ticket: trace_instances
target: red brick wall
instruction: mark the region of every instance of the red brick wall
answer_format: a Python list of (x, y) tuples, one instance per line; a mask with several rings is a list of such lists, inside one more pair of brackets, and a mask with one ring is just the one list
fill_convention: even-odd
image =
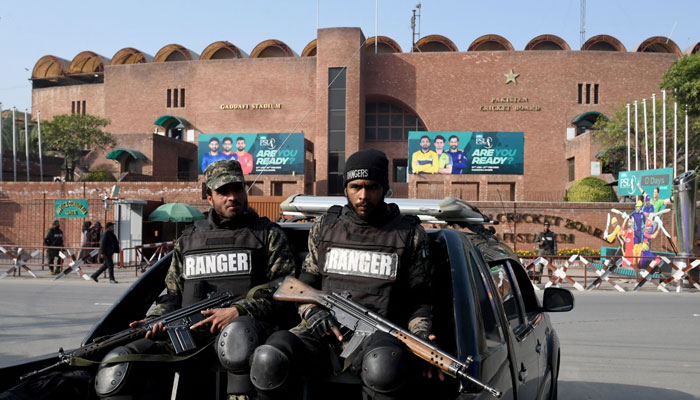
[[(568, 183), (566, 130), (575, 116), (588, 111), (597, 111), (609, 115), (624, 102), (647, 97), (658, 88), (662, 75), (677, 58), (673, 54), (587, 51), (535, 51), (373, 54), (357, 51), (365, 37), (358, 28), (331, 28), (318, 30), (318, 52), (316, 57), (295, 57), (152, 63), (105, 67), (104, 84), (37, 89), (33, 91), (33, 111), (42, 110), (43, 117), (70, 111), (70, 101), (84, 96), (88, 102), (88, 112), (110, 118), (113, 124), (107, 129), (114, 133), (151, 133), (157, 117), (168, 114), (184, 117), (193, 125), (197, 133), (223, 133), (290, 132), (309, 113), (298, 128), (314, 146), (315, 164), (313, 193), (326, 194), (328, 105), (328, 68), (347, 66), (346, 156), (360, 148), (375, 147), (385, 151), (390, 158), (407, 158), (407, 142), (364, 142), (364, 105), (367, 98), (391, 99), (414, 110), (431, 131), (523, 131), (525, 140), (524, 176), (506, 175), (494, 177), (495, 182), (513, 184), (516, 200), (525, 200), (551, 192), (562, 192)], [(481, 111), (479, 107), (493, 104), (492, 99), (499, 97), (527, 97), (529, 106), (540, 106), (540, 111)], [(597, 148), (581, 143), (583, 147), (576, 151), (577, 173), (586, 175)], [(579, 84), (599, 84), (599, 104), (578, 104), (578, 88)], [(186, 88), (186, 107), (166, 108), (167, 88)], [(221, 110), (220, 104), (246, 104), (273, 103), (283, 105), (278, 110)], [(506, 84), (505, 74), (511, 70), (518, 74), (517, 83)], [(489, 182), (478, 176), (469, 176), (471, 181), (486, 189)], [(490, 198), (486, 191), (479, 190), (479, 198)]]

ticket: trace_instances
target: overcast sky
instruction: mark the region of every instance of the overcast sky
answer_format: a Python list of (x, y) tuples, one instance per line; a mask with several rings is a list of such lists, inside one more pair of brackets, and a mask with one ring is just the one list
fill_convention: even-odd
[[(82, 51), (89, 50), (111, 59), (121, 48), (133, 47), (153, 56), (163, 45), (178, 43), (198, 53), (214, 41), (228, 40), (249, 54), (258, 43), (268, 39), (279, 39), (286, 43), (298, 54), (316, 36), (316, 27), (361, 27), (366, 37), (375, 36), (375, 0), (342, 1), (338, 0), (256, 1), (245, 0), (213, 1), (172, 1), (126, 0), (108, 2), (90, 1), (57, 2), (53, 1), (20, 1), (2, 0), (0, 7), (0, 101), (4, 110), (15, 106), (21, 110), (31, 107), (31, 72), (37, 61), (44, 55), (52, 55), (69, 60)], [(473, 40), (485, 34), (498, 34), (509, 40), (517, 50), (522, 50), (531, 39), (541, 34), (559, 35), (574, 49), (580, 48), (580, 0), (496, 1), (423, 0), (420, 35), (441, 34), (451, 39), (464, 52)], [(684, 51), (700, 41), (700, 0), (587, 0), (586, 39), (602, 33), (617, 37), (631, 52), (642, 41), (653, 36), (669, 36)], [(407, 52), (411, 46), (410, 19), (417, 0), (378, 0), (378, 34), (392, 37)]]

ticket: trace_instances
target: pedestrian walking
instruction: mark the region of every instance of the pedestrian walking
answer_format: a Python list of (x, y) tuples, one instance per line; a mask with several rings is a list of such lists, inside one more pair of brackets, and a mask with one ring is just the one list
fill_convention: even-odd
[(119, 243), (113, 231), (114, 229), (114, 223), (110, 222), (107, 222), (104, 232), (100, 240), (99, 251), (99, 255), (103, 257), (104, 263), (96, 272), (91, 275), (91, 278), (96, 282), (98, 282), (98, 277), (106, 268), (108, 271), (110, 282), (115, 284), (119, 282), (115, 280), (114, 274), (113, 255), (119, 251)]
[[(44, 245), (54, 247), (47, 250), (47, 253), (49, 268), (51, 275), (54, 275), (61, 272), (61, 265), (62, 261), (59, 255), (61, 248), (55, 248), (64, 246), (63, 233), (60, 227), (60, 223), (58, 220), (54, 220), (52, 226), (48, 231), (44, 239)], [(56, 262), (54, 264), (54, 258)]]
[(86, 248), (89, 247), (91, 226), (93, 224), (89, 221), (84, 221), (81, 231), (81, 239), (80, 246), (81, 248), (79, 252), (78, 259), (79, 260), (86, 258), (90, 254), (90, 250)]

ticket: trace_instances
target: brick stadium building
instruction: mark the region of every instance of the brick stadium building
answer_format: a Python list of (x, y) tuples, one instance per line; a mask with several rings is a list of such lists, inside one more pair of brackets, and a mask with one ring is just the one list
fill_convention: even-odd
[[(42, 121), (64, 113), (88, 113), (109, 118), (118, 146), (117, 162), (104, 158), (109, 151), (95, 150), (83, 161), (90, 169), (105, 168), (118, 175), (129, 171), (132, 180), (197, 180), (197, 139), (199, 134), (222, 133), (305, 133), (305, 175), (262, 175), (253, 188), (253, 194), (284, 196), (301, 192), (320, 195), (341, 193), (340, 174), (346, 156), (362, 148), (379, 148), (390, 157), (392, 186), (397, 196), (442, 197), (450, 194), (470, 200), (499, 200), (498, 192), (503, 200), (557, 200), (572, 181), (588, 176), (600, 146), (593, 141), (589, 129), (599, 114), (609, 115), (625, 101), (647, 97), (657, 91), (663, 74), (683, 53), (673, 41), (662, 37), (650, 37), (631, 52), (616, 38), (604, 35), (592, 37), (577, 51), (559, 37), (544, 34), (531, 40), (523, 50), (516, 51), (508, 40), (497, 35), (484, 35), (463, 48), (444, 36), (430, 35), (418, 41), (414, 52), (404, 52), (394, 40), (383, 36), (366, 39), (358, 28), (318, 29), (318, 35), (298, 55), (280, 40), (264, 40), (248, 54), (226, 41), (212, 43), (199, 54), (174, 43), (164, 47), (153, 57), (133, 48), (123, 48), (110, 59), (86, 50), (70, 61), (47, 55), (37, 62), (33, 71), (33, 114), (40, 110)], [(411, 175), (406, 183), (408, 156), (407, 132), (412, 130), (447, 131), (524, 132), (524, 166), (522, 175)], [(700, 43), (687, 52), (698, 52)]]

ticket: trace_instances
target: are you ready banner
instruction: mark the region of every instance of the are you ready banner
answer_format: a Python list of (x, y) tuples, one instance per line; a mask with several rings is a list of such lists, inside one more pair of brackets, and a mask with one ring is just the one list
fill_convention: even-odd
[(244, 174), (304, 174), (304, 133), (249, 133), (243, 134), (229, 133), (227, 134), (200, 134), (198, 138), (198, 157), (199, 173), (203, 173), (207, 166), (212, 163), (221, 160), (232, 159), (240, 161)]
[(432, 131), (428, 132), (412, 131), (409, 134), (409, 169), (411, 173), (448, 174), (523, 174), (523, 161), (524, 137), (523, 132), (466, 132)]

